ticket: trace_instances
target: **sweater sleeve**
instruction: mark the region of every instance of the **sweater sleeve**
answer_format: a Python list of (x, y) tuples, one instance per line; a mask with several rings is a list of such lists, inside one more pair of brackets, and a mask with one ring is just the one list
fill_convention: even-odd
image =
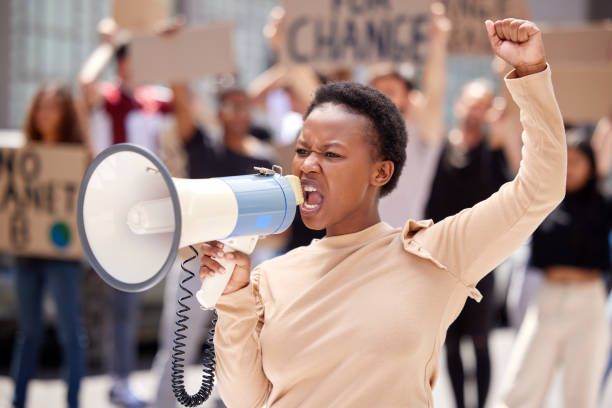
[(563, 121), (553, 91), (550, 68), (545, 71), (519, 78), (512, 71), (506, 78), (505, 82), (513, 98), (520, 109), (520, 118), (524, 130), (522, 136), (523, 142), (522, 159), (519, 171), (514, 180), (505, 184), (489, 198), (416, 234), (414, 238), (467, 286), (473, 288), (478, 281), (498, 265), (523, 243), (544, 219), (562, 200), (565, 194), (566, 158), (567, 151)]
[(219, 390), (222, 399), (229, 408), (259, 408), (264, 405), (271, 391), (271, 384), (263, 372), (260, 343), (259, 338), (264, 319), (264, 310), (259, 291), (259, 284), (260, 272), (257, 268), (252, 271), (251, 284), (233, 293), (221, 296), (217, 304), (218, 319), (214, 339), (216, 359), (216, 373)]

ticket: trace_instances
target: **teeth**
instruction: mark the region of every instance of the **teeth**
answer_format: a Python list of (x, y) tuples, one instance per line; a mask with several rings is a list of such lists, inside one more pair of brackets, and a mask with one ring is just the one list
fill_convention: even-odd
[(318, 190), (315, 187), (311, 186), (305, 186), (304, 189), (305, 192), (315, 192)]
[(314, 209), (318, 207), (318, 205), (312, 205), (305, 202), (304, 204), (303, 202), (303, 206), (307, 209)]

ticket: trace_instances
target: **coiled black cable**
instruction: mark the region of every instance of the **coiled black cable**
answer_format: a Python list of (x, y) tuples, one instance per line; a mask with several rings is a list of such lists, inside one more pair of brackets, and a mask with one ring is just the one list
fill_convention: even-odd
[(193, 297), (193, 293), (183, 285), (196, 275), (184, 266), (188, 263), (198, 258), (198, 252), (191, 244), (190, 247), (195, 254), (181, 263), (181, 268), (187, 275), (179, 284), (180, 289), (186, 294), (178, 299), (178, 303), (180, 307), (176, 314), (179, 319), (175, 322), (178, 327), (174, 332), (175, 336), (172, 358), (172, 388), (175, 396), (178, 402), (187, 407), (195, 407), (200, 405), (208, 399), (212, 391), (214, 383), (215, 361), (215, 356), (213, 339), (217, 317), (216, 310), (214, 313), (214, 317), (212, 321), (212, 328), (209, 332), (210, 336), (205, 343), (203, 354), (203, 369), (202, 382), (197, 393), (191, 395), (186, 391), (184, 381), (185, 366), (184, 351), (185, 343), (181, 342), (187, 337), (184, 333), (188, 328), (186, 324), (188, 318), (187, 313), (192, 309), (184, 302)]

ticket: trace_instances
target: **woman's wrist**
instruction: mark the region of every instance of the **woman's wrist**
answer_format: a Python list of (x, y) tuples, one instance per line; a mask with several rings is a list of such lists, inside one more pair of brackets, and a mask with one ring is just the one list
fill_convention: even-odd
[(519, 66), (514, 67), (516, 74), (517, 78), (523, 77), (529, 75), (541, 72), (547, 69), (547, 65), (546, 61), (542, 61), (542, 62), (535, 64)]
[(248, 280), (246, 283), (240, 284), (234, 284), (230, 282), (226, 288), (223, 293), (223, 295), (225, 295), (240, 291), (248, 286), (250, 282)]

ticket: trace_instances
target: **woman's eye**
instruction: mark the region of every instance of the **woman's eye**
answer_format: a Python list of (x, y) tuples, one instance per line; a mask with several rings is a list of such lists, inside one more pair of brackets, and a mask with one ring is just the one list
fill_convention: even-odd
[(335, 153), (331, 152), (326, 152), (325, 155), (326, 157), (333, 158), (340, 158), (341, 156)]
[(306, 149), (298, 148), (296, 150), (296, 154), (302, 156), (308, 155), (308, 151)]

